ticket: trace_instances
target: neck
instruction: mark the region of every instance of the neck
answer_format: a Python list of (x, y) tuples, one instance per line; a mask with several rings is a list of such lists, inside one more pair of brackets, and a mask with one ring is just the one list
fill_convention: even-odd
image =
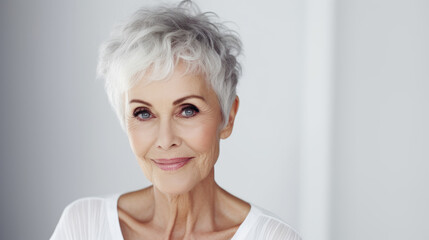
[(215, 231), (215, 210), (220, 187), (214, 182), (214, 170), (212, 170), (209, 175), (191, 190), (189, 192), (181, 194), (174, 194), (163, 193), (155, 187), (153, 189), (154, 204), (155, 202), (153, 220), (156, 225), (161, 226), (166, 230), (165, 237), (169, 239), (181, 238), (185, 238), (195, 231)]

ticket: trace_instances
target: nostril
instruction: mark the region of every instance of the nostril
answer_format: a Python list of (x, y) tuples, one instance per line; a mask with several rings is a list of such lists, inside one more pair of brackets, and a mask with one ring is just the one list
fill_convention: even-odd
[(179, 146), (177, 144), (173, 144), (169, 146), (165, 146), (159, 145), (158, 148), (165, 150), (169, 150), (170, 149)]
[(179, 146), (178, 142), (179, 143), (177, 139), (170, 139), (170, 140), (165, 142), (161, 142), (158, 144), (158, 148), (166, 150), (168, 150), (174, 147), (178, 147)]

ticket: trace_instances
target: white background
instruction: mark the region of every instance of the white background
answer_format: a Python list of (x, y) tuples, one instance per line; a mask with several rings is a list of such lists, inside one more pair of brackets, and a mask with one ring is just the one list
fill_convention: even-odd
[[(429, 5), (427, 1), (410, 0), (406, 1), (368, 0), (319, 1), (323, 8), (314, 8), (315, 1), (288, 0), (284, 1), (216, 1), (196, 0), (203, 11), (214, 11), (224, 20), (234, 22), (230, 26), (239, 32), (244, 43), (243, 74), (238, 89), (241, 103), (233, 135), (221, 144), (221, 153), (216, 169), (216, 178), (220, 185), (243, 199), (270, 210), (300, 231), (305, 239), (429, 239), (425, 226), (429, 221), (429, 138)], [(108, 35), (114, 23), (127, 17), (139, 7), (157, 1), (29, 1), (0, 1), (0, 185), (1, 189), (0, 239), (48, 239), (64, 207), (76, 198), (131, 191), (148, 185), (130, 150), (127, 139), (108, 104), (101, 82), (94, 80), (98, 46)]]

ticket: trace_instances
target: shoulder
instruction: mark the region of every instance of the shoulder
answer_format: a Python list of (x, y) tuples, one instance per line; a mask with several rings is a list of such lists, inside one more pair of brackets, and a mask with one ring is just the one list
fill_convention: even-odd
[(109, 210), (109, 203), (114, 201), (115, 196), (111, 196), (107, 197), (91, 197), (78, 199), (68, 205), (64, 210), (56, 227), (51, 239), (93, 239), (101, 236), (96, 236), (93, 234), (98, 234), (104, 230), (108, 229), (109, 224), (108, 220)]
[(248, 217), (252, 219), (251, 224), (252, 225), (249, 229), (248, 235), (246, 239), (286, 240), (301, 240), (299, 233), (288, 224), (282, 220), (274, 214), (262, 208), (252, 205), (251, 210)]
[(104, 205), (105, 205), (106, 199), (107, 198), (97, 197), (86, 197), (88, 198), (84, 198), (78, 199), (72, 202), (68, 205), (66, 207), (63, 214), (77, 215), (81, 215), (83, 213), (93, 212), (99, 213)]
[(150, 218), (152, 210), (152, 206), (154, 205), (153, 200), (153, 195), (150, 194), (153, 190), (153, 186), (139, 190), (122, 194), (119, 198), (117, 202), (117, 206), (119, 214), (120, 219), (125, 216), (133, 218), (143, 222), (147, 221), (149, 217)]
[(88, 198), (83, 198), (76, 200), (71, 203), (65, 208), (61, 217), (62, 218), (72, 223), (88, 223), (100, 219), (104, 218), (107, 213), (107, 205), (109, 201), (109, 198), (97, 197), (86, 197)]

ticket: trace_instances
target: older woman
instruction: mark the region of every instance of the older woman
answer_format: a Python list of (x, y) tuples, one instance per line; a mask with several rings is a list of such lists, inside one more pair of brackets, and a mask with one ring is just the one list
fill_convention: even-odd
[(194, 4), (183, 2), (177, 7), (164, 7), (140, 10), (114, 32), (111, 37), (101, 48), (98, 70), (100, 76), (106, 80), (106, 91), (121, 123), (128, 136), (133, 151), (146, 177), (152, 182), (153, 186), (133, 192), (106, 197), (80, 199), (69, 205), (64, 212), (51, 239), (286, 239), (291, 240), (300, 239), (297, 233), (275, 216), (230, 194), (217, 185), (214, 179), (214, 166), (218, 158), (220, 139), (228, 138), (232, 131), (239, 103), (236, 93), (236, 87), (241, 65), (236, 61), (242, 47), (236, 35), (221, 24), (215, 23), (211, 14), (200, 13)]

